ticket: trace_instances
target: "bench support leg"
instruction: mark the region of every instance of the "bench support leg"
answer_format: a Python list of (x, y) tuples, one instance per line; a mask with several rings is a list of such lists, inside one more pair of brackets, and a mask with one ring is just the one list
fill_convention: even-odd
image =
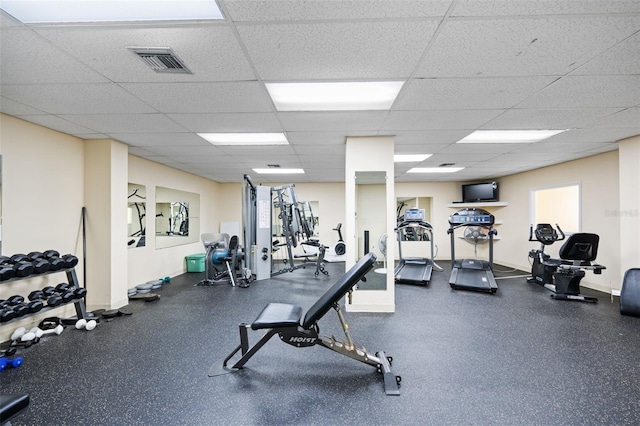
[[(214, 364), (207, 375), (211, 377), (234, 372), (240, 370), (249, 359), (271, 339), (274, 335), (278, 333), (278, 329), (269, 329), (266, 333), (256, 344), (251, 347), (249, 345), (248, 333), (247, 331), (250, 326), (244, 323), (239, 324), (240, 344), (223, 360), (221, 365)], [(242, 355), (233, 365), (229, 366), (228, 365), (231, 360), (239, 351)]]

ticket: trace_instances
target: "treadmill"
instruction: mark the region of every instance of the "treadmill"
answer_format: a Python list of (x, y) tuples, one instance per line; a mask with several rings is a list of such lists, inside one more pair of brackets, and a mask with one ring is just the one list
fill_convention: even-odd
[[(464, 208), (456, 212), (449, 217), (450, 228), (446, 231), (450, 234), (451, 242), (451, 254), (452, 270), (449, 282), (450, 286), (454, 289), (477, 291), (482, 292), (495, 293), (498, 287), (492, 272), (493, 264), (493, 236), (498, 233), (493, 227), (495, 220), (494, 216), (485, 210), (476, 208)], [(463, 259), (457, 260), (455, 257), (455, 238), (454, 231), (459, 227), (477, 226), (488, 228), (489, 246), (489, 262), (485, 261), (473, 259)]]
[[(396, 231), (399, 249), (398, 248), (399, 262), (394, 271), (395, 282), (407, 284), (427, 285), (430, 281), (434, 263), (434, 251), (433, 232), (431, 224), (425, 221), (425, 209), (407, 209), (404, 214), (404, 219), (396, 226)], [(430, 258), (406, 258), (402, 256), (402, 241), (429, 241), (431, 249), (430, 254)]]

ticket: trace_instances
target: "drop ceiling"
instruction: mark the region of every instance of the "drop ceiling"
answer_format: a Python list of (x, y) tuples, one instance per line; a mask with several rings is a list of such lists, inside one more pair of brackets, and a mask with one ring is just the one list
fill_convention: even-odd
[[(617, 149), (618, 140), (640, 134), (640, 0), (492, 1), (488, 0), (448, 1), (347, 1), (277, 1), (217, 0), (226, 18), (222, 21), (171, 22), (135, 24), (25, 25), (0, 11), (0, 112), (84, 139), (110, 138), (129, 145), (129, 153), (219, 182), (241, 182), (244, 174), (252, 174), (255, 182), (344, 182), (346, 136), (394, 135), (396, 154), (434, 154), (423, 162), (396, 164), (395, 181), (463, 181), (491, 179)], [(264, 86), (267, 82), (407, 80), (390, 111), (277, 112)], [(455, 142), (478, 129), (570, 129), (537, 144), (462, 145)], [(213, 146), (195, 134), (222, 132), (286, 132), (290, 146), (240, 147)], [(169, 47), (193, 74), (157, 74), (129, 49), (133, 47)], [(254, 175), (251, 170), (269, 164), (305, 169), (305, 175), (285, 176)], [(438, 175), (406, 174), (411, 167), (436, 167), (447, 162), (466, 168), (459, 173)]]

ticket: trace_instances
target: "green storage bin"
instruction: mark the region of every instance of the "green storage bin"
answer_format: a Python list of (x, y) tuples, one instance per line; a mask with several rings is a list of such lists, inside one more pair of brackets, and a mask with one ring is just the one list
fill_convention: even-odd
[(194, 254), (186, 256), (187, 268), (187, 272), (191, 273), (192, 272), (205, 272), (205, 257), (206, 257), (205, 253), (197, 253), (199, 254)]

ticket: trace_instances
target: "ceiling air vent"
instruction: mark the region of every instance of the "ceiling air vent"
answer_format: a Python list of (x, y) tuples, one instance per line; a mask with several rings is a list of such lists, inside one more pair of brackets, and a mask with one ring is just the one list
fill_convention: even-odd
[(192, 74), (191, 72), (177, 56), (173, 52), (170, 48), (147, 48), (133, 47), (129, 49), (141, 58), (150, 68), (159, 73), (175, 73)]

